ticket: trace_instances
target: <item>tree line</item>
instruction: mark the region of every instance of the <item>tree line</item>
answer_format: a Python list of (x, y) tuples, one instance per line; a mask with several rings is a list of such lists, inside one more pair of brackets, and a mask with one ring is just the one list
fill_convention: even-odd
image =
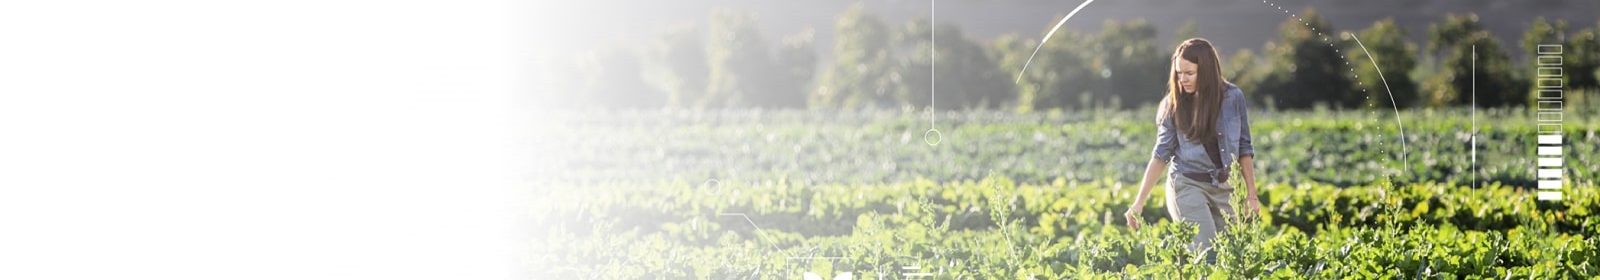
[[(1157, 46), (1158, 30), (1143, 20), (1107, 21), (1096, 34), (1062, 30), (1040, 49), (1026, 73), (1018, 73), (1039, 42), (1012, 34), (982, 42), (966, 37), (959, 26), (920, 18), (896, 24), (869, 13), (859, 4), (836, 16), (831, 62), (821, 66), (812, 30), (771, 40), (759, 32), (756, 17), (749, 13), (731, 10), (714, 11), (704, 26), (685, 24), (664, 28), (648, 46), (595, 51), (571, 66), (576, 72), (563, 79), (571, 92), (551, 92), (555, 100), (579, 106), (627, 108), (693, 108), (923, 109), (935, 101), (939, 109), (1041, 110), (1091, 108), (1132, 108), (1156, 103), (1164, 93), (1173, 46)], [(1536, 97), (1535, 51), (1541, 43), (1563, 45), (1562, 79), (1568, 91), (1589, 92), (1600, 87), (1600, 24), (1575, 31), (1563, 20), (1535, 19), (1516, 45), (1508, 45), (1489, 33), (1474, 14), (1450, 14), (1420, 31), (1405, 30), (1391, 19), (1379, 20), (1358, 31), (1340, 31), (1310, 7), (1278, 25), (1278, 38), (1257, 48), (1222, 54), (1224, 76), (1241, 87), (1255, 104), (1276, 109), (1458, 106), (1472, 103), (1475, 85), (1479, 107), (1529, 106)], [(1174, 40), (1203, 36), (1192, 20), (1171, 35)], [(1408, 41), (1408, 32), (1426, 32), (1428, 40), (1423, 46)]]

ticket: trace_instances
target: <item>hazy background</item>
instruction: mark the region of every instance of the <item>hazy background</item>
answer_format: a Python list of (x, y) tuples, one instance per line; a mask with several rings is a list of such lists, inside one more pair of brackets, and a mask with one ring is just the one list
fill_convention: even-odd
[[(940, 1), (938, 10), (940, 65), (942, 108), (1039, 109), (1111, 106), (1136, 107), (1158, 97), (1167, 57), (1178, 39), (1196, 36), (1210, 39), (1219, 47), (1229, 79), (1245, 87), (1252, 100), (1267, 107), (1308, 108), (1318, 103), (1349, 108), (1380, 104), (1399, 107), (1461, 105), (1467, 84), (1471, 49), (1479, 46), (1480, 93), (1490, 92), (1489, 107), (1528, 105), (1530, 46), (1542, 43), (1566, 44), (1568, 84), (1578, 88), (1594, 88), (1594, 29), (1600, 28), (1599, 3), (1580, 1), (1229, 1), (1095, 1), (1070, 20), (1039, 55), (1021, 83), (1012, 83), (1024, 60), (1051, 26), (1082, 1)], [(610, 1), (545, 4), (552, 15), (536, 19), (535, 101), (557, 107), (593, 105), (600, 107), (659, 108), (787, 107), (792, 108), (926, 108), (929, 54), (929, 1)], [(1367, 85), (1382, 84), (1365, 53), (1344, 32), (1369, 32), (1365, 46), (1375, 54), (1397, 100), (1358, 101)], [(846, 26), (848, 15), (874, 24)], [(1295, 71), (1294, 65), (1316, 65), (1312, 71)], [(1332, 40), (1333, 47), (1318, 46), (1323, 38)], [(714, 37), (718, 31), (739, 36)], [(1302, 18), (1312, 25), (1295, 26)]]
[[(617, 44), (645, 44), (666, 25), (685, 23), (704, 24), (713, 9), (728, 9), (752, 12), (757, 15), (761, 32), (772, 36), (797, 33), (807, 28), (817, 29), (816, 43), (820, 46), (831, 46), (835, 37), (830, 30), (837, 15), (855, 3), (862, 3), (868, 11), (895, 23), (930, 15), (930, 1), (847, 1), (831, 0), (809, 1), (720, 1), (714, 0), (654, 1), (602, 0), (552, 4), (551, 11), (564, 11), (541, 18), (537, 27), (543, 45), (556, 48), (553, 52), (577, 51)], [(1487, 28), (1503, 41), (1515, 41), (1535, 17), (1566, 20), (1578, 26), (1591, 26), (1600, 16), (1591, 12), (1600, 6), (1591, 1), (1549, 0), (1521, 1), (1449, 1), (1445, 0), (1355, 1), (1313, 0), (1309, 1), (1268, 1), (1296, 12), (1307, 6), (1315, 7), (1335, 25), (1344, 29), (1364, 27), (1374, 21), (1391, 17), (1412, 33), (1410, 39), (1423, 42), (1427, 25), (1449, 13), (1479, 12)], [(1147, 0), (1097, 0), (1077, 15), (1064, 28), (1086, 31), (1099, 30), (1105, 20), (1143, 18), (1168, 35), (1189, 20), (1194, 20), (1215, 41), (1239, 43), (1220, 46), (1227, 54), (1245, 47), (1257, 48), (1276, 34), (1276, 24), (1288, 17), (1260, 1), (1238, 0), (1163, 1)], [(957, 0), (938, 2), (940, 21), (959, 25), (975, 40), (986, 41), (1002, 34), (1017, 34), (1037, 40), (1053, 23), (1083, 1), (1005, 0)], [(1174, 45), (1169, 36), (1162, 36), (1161, 46)], [(821, 47), (816, 50), (827, 57), (831, 48)]]

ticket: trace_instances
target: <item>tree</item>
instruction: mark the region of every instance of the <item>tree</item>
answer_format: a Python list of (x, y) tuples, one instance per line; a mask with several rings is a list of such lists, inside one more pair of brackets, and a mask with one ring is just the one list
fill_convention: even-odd
[(1026, 41), (1015, 34), (1006, 34), (997, 37), (990, 42), (988, 50), (996, 55), (998, 64), (1001, 70), (1007, 74), (1009, 78), (1015, 79), (1014, 86), (1017, 93), (1017, 105), (1015, 109), (1019, 112), (1029, 112), (1041, 107), (1035, 105), (1038, 86), (1031, 83), (1021, 83), (1018, 76), (1030, 52), (1036, 45)]
[[(1029, 57), (1038, 45), (1015, 36), (1010, 35), (997, 38), (992, 45), (1001, 53), (1001, 64), (1018, 86), (1019, 110), (1024, 112), (1052, 108), (1070, 108), (1084, 106), (1093, 92), (1105, 87), (1104, 82), (1098, 80), (1099, 73), (1092, 72), (1092, 56), (1086, 53), (1087, 43), (1083, 36), (1066, 29), (1061, 29), (1040, 49), (1025, 73), (1021, 73), (1020, 80), (1015, 80)], [(1046, 29), (1040, 32), (1041, 37), (1050, 30)]]
[(895, 96), (899, 81), (896, 77), (890, 42), (892, 32), (885, 21), (878, 17), (866, 13), (862, 4), (857, 3), (839, 16), (835, 24), (836, 38), (834, 48), (835, 57), (834, 63), (825, 70), (821, 83), (810, 97), (807, 104), (812, 107), (856, 108), (873, 106), (886, 108), (904, 98)]
[(1440, 23), (1430, 24), (1429, 29), (1430, 40), (1427, 46), (1428, 52), (1436, 55), (1440, 55), (1445, 51), (1449, 50), (1473, 34), (1485, 30), (1483, 26), (1479, 21), (1477, 15), (1473, 13), (1463, 15), (1447, 14)]
[(1562, 51), (1568, 53), (1565, 57), (1570, 58), (1566, 66), (1568, 73), (1569, 81), (1568, 86), (1575, 89), (1600, 89), (1600, 31), (1599, 27), (1591, 27), (1578, 32), (1569, 38), (1567, 48)]
[(678, 25), (666, 29), (652, 49), (653, 60), (660, 72), (662, 87), (668, 92), (667, 105), (675, 107), (695, 107), (694, 104), (709, 103), (703, 99), (706, 91), (708, 70), (704, 37), (694, 25)]
[(1362, 104), (1365, 97), (1364, 93), (1354, 89), (1347, 62), (1338, 51), (1340, 42), (1329, 37), (1334, 34), (1331, 25), (1310, 7), (1298, 15), (1308, 23), (1303, 25), (1299, 20), (1289, 19), (1280, 24), (1280, 41), (1267, 43), (1264, 52), (1273, 62), (1269, 68), (1271, 73), (1261, 81), (1259, 92), (1274, 102), (1270, 106), (1288, 109), (1298, 109), (1309, 108), (1319, 103), (1348, 108), (1356, 107)]
[(1165, 95), (1167, 74), (1171, 66), (1170, 56), (1155, 48), (1156, 30), (1142, 19), (1136, 19), (1123, 24), (1108, 20), (1093, 46), (1095, 56), (1092, 65), (1100, 80), (1109, 87), (1094, 94), (1094, 106), (1104, 106), (1119, 103), (1131, 108), (1139, 105), (1156, 103)]
[[(1569, 27), (1564, 20), (1558, 20), (1553, 23), (1542, 17), (1538, 17), (1532, 23), (1529, 29), (1523, 34), (1521, 46), (1524, 52), (1529, 58), (1526, 63), (1528, 69), (1537, 69), (1541, 66), (1538, 58), (1540, 45), (1556, 45), (1560, 46), (1563, 59), (1567, 56), (1566, 34)], [(1527, 101), (1531, 104), (1536, 101), (1538, 92), (1541, 88), (1534, 82), (1541, 78), (1558, 78), (1564, 86), (1571, 81), (1571, 77), (1579, 72), (1566, 72), (1566, 62), (1562, 61), (1560, 67), (1564, 68), (1559, 77), (1539, 77), (1537, 73), (1528, 78), (1530, 87)]]
[(1447, 15), (1441, 22), (1430, 25), (1430, 49), (1451, 50), (1451, 55), (1443, 60), (1445, 74), (1423, 85), (1429, 92), (1430, 105), (1466, 105), (1475, 103), (1480, 107), (1512, 106), (1526, 104), (1527, 85), (1515, 76), (1515, 67), (1497, 39), (1478, 24), (1476, 15)]
[(1429, 39), (1426, 51), (1442, 65), (1438, 65), (1439, 74), (1432, 74), (1422, 83), (1428, 106), (1443, 106), (1455, 104), (1456, 92), (1452, 85), (1454, 74), (1453, 67), (1441, 57), (1470, 34), (1485, 31), (1475, 14), (1460, 15), (1448, 14), (1440, 22), (1431, 24), (1428, 29)]
[(1526, 53), (1533, 54), (1537, 53), (1539, 45), (1554, 44), (1564, 44), (1566, 41), (1566, 34), (1569, 29), (1566, 21), (1558, 19), (1553, 23), (1543, 17), (1537, 17), (1531, 24), (1529, 30), (1524, 33), (1522, 37), (1521, 47)]
[(808, 29), (798, 34), (792, 35), (785, 38), (775, 54), (774, 65), (779, 72), (773, 73), (773, 86), (767, 90), (761, 92), (771, 94), (758, 99), (769, 103), (761, 104), (770, 107), (795, 108), (805, 108), (808, 94), (815, 75), (815, 65), (817, 58), (814, 45), (814, 31)]
[(1265, 71), (1263, 64), (1259, 62), (1255, 53), (1249, 49), (1242, 49), (1234, 54), (1222, 67), (1223, 71), (1224, 77), (1240, 88), (1250, 101), (1255, 102), (1263, 102), (1256, 97), (1259, 93), (1261, 82), (1270, 71)]
[(753, 107), (768, 108), (800, 108), (805, 106), (806, 94), (814, 73), (816, 56), (810, 30), (786, 38), (776, 51), (770, 51), (756, 27), (754, 16), (748, 13), (719, 9), (712, 14), (709, 33), (714, 36), (703, 36), (695, 26), (686, 24), (671, 26), (664, 30), (657, 42), (650, 46), (650, 80), (669, 93), (666, 103), (672, 107), (695, 108)]
[(1349, 63), (1354, 67), (1358, 83), (1366, 89), (1368, 98), (1364, 104), (1370, 107), (1410, 108), (1418, 103), (1418, 86), (1408, 75), (1415, 67), (1417, 62), (1413, 55), (1416, 51), (1416, 45), (1407, 42), (1408, 35), (1406, 31), (1395, 23), (1392, 17), (1374, 23), (1371, 27), (1361, 31), (1356, 35), (1361, 44), (1349, 44), (1346, 53), (1351, 54)]
[[(1476, 104), (1480, 107), (1494, 107), (1524, 104), (1525, 86), (1517, 86), (1518, 82), (1511, 73), (1514, 69), (1510, 63), (1508, 54), (1501, 49), (1499, 41), (1487, 32), (1479, 32), (1454, 46), (1452, 54), (1444, 60), (1446, 65), (1445, 86), (1435, 88), (1433, 101), (1448, 105), (1467, 105)], [(1477, 59), (1473, 58), (1475, 52)]]
[(730, 10), (716, 10), (713, 14), (710, 24), (707, 48), (709, 78), (705, 96), (695, 107), (711, 108), (734, 107), (749, 105), (765, 105), (769, 102), (754, 97), (769, 84), (761, 72), (771, 69), (766, 43), (757, 30), (754, 16), (746, 12), (738, 12)]
[[(926, 107), (934, 100), (938, 108), (998, 108), (1016, 101), (1015, 87), (1007, 72), (1000, 70), (998, 65), (982, 46), (966, 37), (958, 26), (942, 23), (937, 30), (937, 36), (931, 36), (927, 18), (913, 20), (906, 24), (898, 41), (914, 50), (905, 55), (900, 71), (906, 96), (911, 106)], [(937, 49), (928, 43), (937, 38)], [(937, 50), (936, 59), (928, 56), (933, 50)], [(930, 81), (931, 74), (937, 74), (937, 79)], [(929, 93), (937, 94), (937, 98), (933, 99)], [(936, 71), (929, 73), (931, 66)]]

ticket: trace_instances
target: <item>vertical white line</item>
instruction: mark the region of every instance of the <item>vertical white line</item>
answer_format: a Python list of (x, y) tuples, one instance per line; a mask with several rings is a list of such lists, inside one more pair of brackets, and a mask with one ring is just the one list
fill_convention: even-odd
[(936, 105), (936, 48), (937, 44), (936, 35), (936, 27), (937, 23), (936, 16), (936, 0), (930, 0), (930, 105), (929, 109), (930, 115), (930, 129), (935, 129), (935, 121), (937, 116)]
[(1478, 183), (1476, 176), (1478, 172), (1476, 165), (1476, 134), (1477, 130), (1476, 119), (1476, 90), (1475, 83), (1476, 79), (1475, 64), (1477, 56), (1476, 55), (1475, 44), (1472, 47), (1471, 74), (1471, 86), (1472, 104), (1470, 108), (1472, 121), (1472, 126), (1469, 139), (1471, 161), (1472, 187), (1475, 191), (1475, 188)]

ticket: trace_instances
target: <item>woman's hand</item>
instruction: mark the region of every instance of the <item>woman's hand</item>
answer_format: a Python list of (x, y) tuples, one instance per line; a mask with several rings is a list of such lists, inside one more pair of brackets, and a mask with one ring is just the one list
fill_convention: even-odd
[(1246, 210), (1250, 211), (1250, 217), (1261, 217), (1260, 204), (1255, 179), (1255, 174), (1253, 166), (1253, 155), (1247, 155), (1239, 158), (1238, 162), (1241, 168), (1242, 174), (1246, 188)]
[(1135, 230), (1139, 229), (1141, 225), (1141, 221), (1142, 205), (1135, 205), (1127, 210), (1124, 215), (1126, 220), (1126, 224), (1131, 228)]
[(1255, 195), (1246, 197), (1247, 202), (1247, 206), (1246, 210), (1251, 212), (1253, 214), (1260, 215), (1260, 205), (1259, 200)]
[(1140, 227), (1140, 214), (1146, 200), (1155, 184), (1161, 175), (1162, 170), (1166, 168), (1167, 163), (1152, 157), (1148, 164), (1137, 194), (1131, 207), (1124, 214), (1128, 226), (1136, 230)]
[(1247, 211), (1244, 213), (1238, 213), (1241, 215), (1237, 215), (1237, 219), (1241, 222), (1253, 222), (1258, 220), (1262, 215), (1258, 197), (1254, 195), (1248, 195), (1242, 199), (1246, 202), (1244, 206), (1240, 211)]

